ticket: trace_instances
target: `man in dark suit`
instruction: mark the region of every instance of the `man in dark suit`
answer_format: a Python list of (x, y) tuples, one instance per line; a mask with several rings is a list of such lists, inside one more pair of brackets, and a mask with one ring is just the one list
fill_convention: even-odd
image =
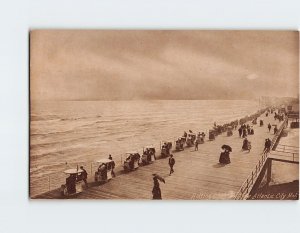
[(174, 170), (173, 167), (175, 164), (175, 159), (173, 158), (173, 154), (170, 154), (169, 162), (170, 170), (170, 174), (169, 174), (170, 176), (173, 172), (174, 174)]

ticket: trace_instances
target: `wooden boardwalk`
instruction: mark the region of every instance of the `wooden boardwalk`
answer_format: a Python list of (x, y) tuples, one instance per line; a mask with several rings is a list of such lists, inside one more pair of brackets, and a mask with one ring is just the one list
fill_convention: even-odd
[(279, 144), (277, 145), (276, 150), (271, 152), (269, 156), (271, 159), (284, 162), (297, 163), (299, 164), (299, 129), (297, 128), (289, 128), (285, 129), (285, 130), (288, 135), (289, 136), (284, 137), (284, 135), (281, 139)]
[[(274, 122), (273, 114), (266, 118), (263, 114), (258, 120), (263, 119), (264, 123), (264, 127), (259, 127), (259, 124), (253, 126), (255, 134), (247, 136), (252, 144), (251, 152), (241, 151), (242, 143), (243, 139), (239, 138), (238, 131), (234, 131), (233, 136), (227, 137), (225, 133), (216, 137), (215, 141), (205, 141), (205, 143), (199, 145), (199, 150), (195, 152), (193, 147), (187, 148), (183, 151), (179, 152), (173, 152), (176, 163), (174, 167), (175, 172), (169, 177), (168, 158), (163, 159), (159, 159), (149, 165), (141, 167), (134, 171), (129, 173), (123, 173), (106, 183), (98, 186), (94, 184), (75, 197), (79, 199), (152, 199), (152, 189), (153, 185), (152, 174), (156, 173), (165, 178), (166, 182), (160, 184), (163, 199), (182, 199), (186, 200), (197, 199), (234, 199), (237, 192), (258, 161), (264, 148), (264, 140), (268, 138), (272, 139), (273, 135), (273, 129), (270, 134), (267, 128), (268, 123), (275, 124), (279, 127), (279, 121)], [(231, 164), (223, 166), (218, 163), (221, 147), (224, 143), (231, 146), (234, 151), (230, 154), (231, 160)], [(46, 199), (61, 198), (58, 191), (54, 190), (38, 196), (34, 198), (41, 199)]]

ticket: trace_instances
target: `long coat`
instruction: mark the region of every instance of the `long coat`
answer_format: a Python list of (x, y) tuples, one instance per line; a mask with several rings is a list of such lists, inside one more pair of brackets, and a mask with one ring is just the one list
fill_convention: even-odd
[(162, 199), (161, 192), (159, 185), (159, 183), (157, 179), (158, 178), (153, 177), (155, 178), (153, 178), (154, 184), (152, 192), (153, 196), (153, 199)]

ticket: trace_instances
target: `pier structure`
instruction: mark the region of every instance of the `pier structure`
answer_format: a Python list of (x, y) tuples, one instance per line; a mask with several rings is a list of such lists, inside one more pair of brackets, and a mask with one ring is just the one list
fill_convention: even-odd
[[(270, 153), (262, 154), (262, 155), (255, 167), (242, 185), (239, 191), (236, 196), (236, 199), (240, 200), (248, 198), (256, 192), (260, 186), (264, 178), (266, 179), (265, 185), (268, 185), (270, 183), (272, 174), (272, 161), (278, 161), (282, 162), (289, 163), (299, 164), (299, 150), (298, 143), (294, 142), (290, 145), (279, 144), (281, 136), (284, 130), (288, 125), (288, 118), (286, 118), (279, 128), (278, 133), (274, 136), (272, 140), (272, 144)], [(298, 137), (299, 139), (299, 132)]]
[[(193, 147), (186, 148), (182, 151), (178, 152), (172, 152), (176, 161), (174, 168), (175, 172), (169, 177), (168, 158), (155, 160), (152, 164), (140, 167), (134, 171), (126, 173), (119, 171), (117, 176), (108, 182), (104, 184), (99, 185), (93, 182), (93, 174), (89, 174), (89, 180), (90, 186), (85, 190), (73, 198), (86, 199), (152, 199), (153, 172), (165, 178), (166, 183), (161, 183), (162, 198), (167, 200), (176, 199), (190, 200), (209, 199), (246, 199), (252, 190), (268, 160), (268, 154), (263, 154), (264, 144), (266, 138), (272, 139), (272, 148), (278, 142), (280, 134), (286, 125), (286, 120), (282, 122), (275, 121), (273, 116), (270, 113), (269, 116), (262, 115), (258, 118), (258, 122), (261, 118), (264, 122), (264, 126), (254, 125), (254, 135), (248, 135), (248, 140), (251, 140), (252, 148), (250, 152), (241, 150), (243, 139), (239, 137), (237, 129), (234, 131), (232, 136), (227, 136), (225, 132), (218, 136), (212, 141), (206, 141), (204, 144), (200, 144), (196, 152)], [(227, 165), (223, 165), (219, 164), (220, 149), (223, 144), (230, 145), (233, 150), (230, 155), (231, 159), (231, 163)], [(33, 197), (39, 199), (55, 199), (62, 198), (58, 189)], [(279, 129), (276, 135), (267, 128), (268, 122), (272, 125), (277, 125)], [(254, 172), (256, 167), (256, 175)]]
[(248, 199), (252, 200), (256, 199), (271, 200), (295, 200), (299, 199), (299, 129), (293, 127), (293, 122), (291, 122), (289, 127), (285, 128), (281, 134), (280, 140), (275, 144), (274, 143), (273, 149), (266, 158), (261, 170), (253, 184), (252, 188), (249, 192), (249, 196), (244, 196), (244, 199)]

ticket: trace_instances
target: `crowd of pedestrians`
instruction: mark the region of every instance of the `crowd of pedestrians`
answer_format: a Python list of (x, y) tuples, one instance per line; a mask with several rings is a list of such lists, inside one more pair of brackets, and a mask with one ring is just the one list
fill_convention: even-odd
[[(215, 122), (214, 127), (214, 132), (217, 132), (217, 134), (224, 131), (224, 129), (237, 129), (239, 137), (243, 139), (242, 150), (247, 150), (250, 152), (251, 147), (251, 143), (246, 136), (250, 135), (254, 135), (254, 130), (253, 125), (257, 124), (257, 119), (262, 112), (258, 112), (258, 113), (246, 118), (240, 119), (239, 123), (240, 127), (237, 128), (238, 125), (236, 121), (230, 123), (230, 124), (222, 126), (218, 126)], [(160, 182), (165, 183), (165, 179), (157, 174), (153, 174), (153, 187), (152, 191), (153, 199), (162, 199), (162, 195), (160, 187)], [(82, 165), (80, 168), (82, 170), (81, 177), (75, 177), (74, 175), (67, 178), (66, 183), (70, 190), (74, 189), (74, 184), (77, 179), (81, 179), (85, 184), (86, 187), (88, 187), (88, 181), (87, 183), (88, 174)], [(228, 145), (224, 145), (220, 148), (222, 149), (219, 160), (219, 164), (230, 164), (230, 152), (232, 152), (232, 148)], [(273, 110), (268, 109), (265, 114), (266, 122), (274, 112), (274, 119), (280, 122), (284, 119), (284, 114), (280, 114)], [(168, 163), (169, 169), (169, 176), (171, 176), (174, 172), (175, 159), (172, 153), (168, 153), (169, 155)], [(272, 142), (268, 137), (264, 143), (264, 148), (263, 153), (265, 154), (270, 152), (272, 146)], [(195, 141), (195, 151), (198, 151), (198, 147), (199, 143), (203, 143), (205, 135), (204, 133), (200, 133)], [(278, 131), (277, 124), (272, 125), (269, 122), (267, 125), (268, 132), (271, 133), (272, 127), (275, 135)], [(111, 170), (111, 175), (115, 178), (115, 171), (114, 173), (115, 164), (111, 155), (107, 158), (112, 161), (109, 169)], [(247, 120), (252, 121), (252, 125), (247, 124)], [(263, 122), (260, 118), (260, 126), (263, 126)], [(107, 175), (106, 172), (103, 172), (103, 176)], [(189, 135), (185, 132), (185, 138)], [(167, 145), (163, 144), (162, 149)], [(192, 131), (188, 132), (193, 135)], [(106, 169), (101, 169), (101, 172), (104, 170)], [(202, 141), (197, 138), (203, 139)], [(227, 136), (231, 136), (229, 133)], [(168, 147), (169, 152), (170, 148)]]

